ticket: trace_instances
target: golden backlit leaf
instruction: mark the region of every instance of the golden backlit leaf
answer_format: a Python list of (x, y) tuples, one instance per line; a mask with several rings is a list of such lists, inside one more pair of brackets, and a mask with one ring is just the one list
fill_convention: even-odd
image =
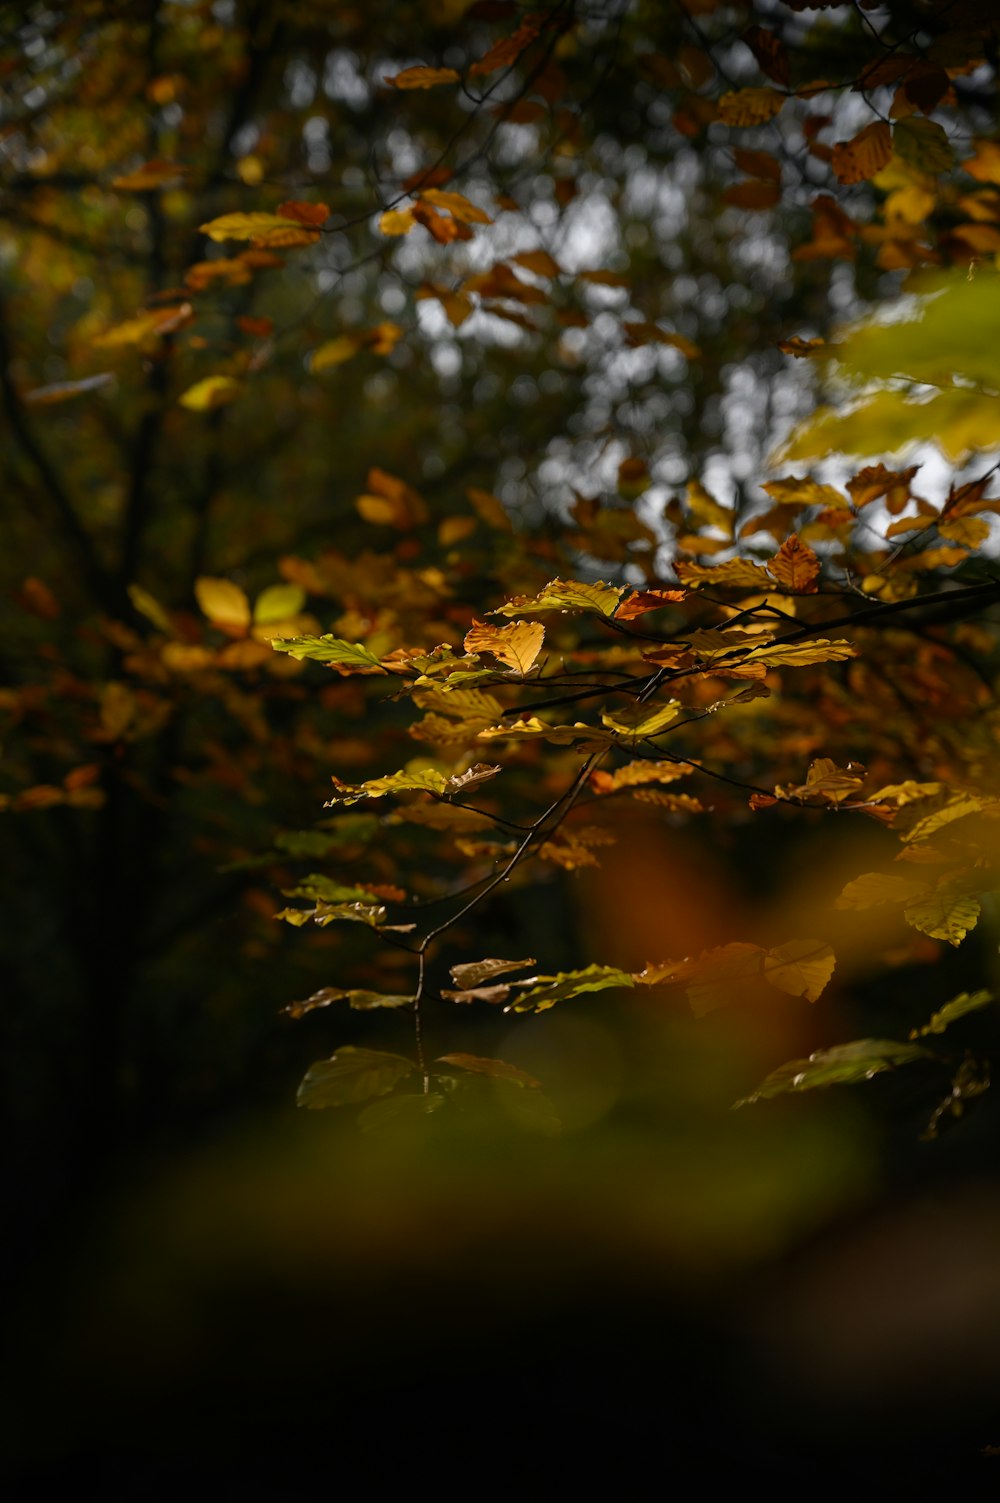
[(690, 774), (693, 770), (690, 764), (668, 760), (649, 760), (639, 759), (628, 763), (613, 772), (598, 768), (590, 774), (591, 785), (596, 793), (605, 794), (641, 785), (670, 783)]
[(282, 215), (263, 212), (248, 212), (222, 215), (200, 226), (200, 231), (216, 242), (223, 242), (227, 240), (258, 240), (275, 232), (299, 231), (302, 227), (300, 222)]
[(953, 891), (946, 882), (935, 891), (908, 904), (902, 915), (910, 926), (930, 937), (943, 940), (956, 947), (977, 924), (981, 910), (980, 900), (972, 894)]
[(840, 661), (857, 656), (858, 650), (855, 645), (845, 640), (814, 639), (809, 641), (784, 645), (779, 642), (754, 650), (751, 662), (765, 665), (769, 667), (788, 666), (802, 667), (825, 662)]
[(602, 582), (587, 583), (557, 579), (552, 581), (535, 597), (517, 597), (489, 613), (511, 616), (527, 613), (555, 611), (564, 612), (591, 612), (608, 617), (613, 615), (626, 588)]
[(817, 482), (808, 477), (791, 477), (764, 483), (762, 489), (766, 492), (780, 505), (803, 507), (814, 505), (838, 508), (846, 506), (846, 497), (833, 486)]
[(612, 733), (581, 721), (571, 725), (550, 725), (543, 722), (537, 717), (526, 717), (507, 724), (486, 728), (480, 732), (477, 739), (484, 740), (506, 739), (516, 741), (522, 740), (543, 739), (558, 745), (585, 745), (589, 743), (606, 744), (613, 740)]
[(322, 344), (313, 351), (309, 362), (311, 371), (316, 374), (341, 364), (353, 358), (363, 346), (363, 339), (356, 335), (341, 335)]
[(631, 709), (614, 712), (604, 712), (601, 717), (603, 725), (617, 734), (632, 738), (650, 737), (657, 735), (674, 722), (684, 707), (678, 700), (655, 706), (641, 705)]
[(532, 977), (529, 983), (515, 982), (515, 988), (527, 988), (516, 992), (505, 1010), (509, 1012), (546, 1011), (560, 1001), (570, 1000), (581, 994), (613, 988), (632, 988), (634, 984), (633, 976), (615, 967), (593, 964), (583, 969), (547, 976)]
[(786, 96), (774, 89), (765, 86), (745, 88), (723, 94), (718, 103), (719, 119), (722, 124), (733, 127), (747, 127), (765, 124), (775, 117), (783, 107)]
[(537, 658), (544, 640), (544, 626), (540, 623), (517, 621), (501, 628), (481, 621), (475, 621), (464, 639), (464, 647), (468, 653), (487, 653), (491, 654), (519, 674), (524, 675), (530, 670)]
[(241, 587), (227, 579), (203, 576), (195, 581), (194, 590), (200, 609), (213, 625), (233, 635), (242, 635), (251, 624), (251, 609), (249, 599)]
[(131, 346), (146, 347), (160, 337), (176, 332), (193, 319), (193, 309), (190, 303), (184, 302), (179, 304), (146, 310), (94, 337), (91, 342), (95, 348), (119, 348)]
[(794, 940), (769, 950), (763, 961), (763, 976), (768, 983), (793, 997), (801, 997), (810, 1002), (815, 1002), (822, 993), (832, 977), (836, 963), (834, 951), (828, 944), (812, 940)]
[(815, 552), (796, 535), (792, 533), (782, 544), (775, 556), (768, 561), (767, 568), (771, 575), (787, 589), (795, 593), (814, 593), (820, 570), (820, 562)]
[(683, 584), (693, 589), (706, 588), (736, 588), (763, 591), (772, 583), (770, 576), (763, 567), (746, 558), (736, 558), (720, 564), (705, 566), (679, 559), (675, 565), (675, 571)]
[(455, 191), (428, 188), (421, 191), (419, 196), (422, 201), (450, 214), (456, 219), (463, 223), (489, 224), (493, 222), (487, 214), (462, 194)]
[(437, 68), (426, 66), (411, 66), (394, 75), (386, 75), (383, 79), (384, 83), (401, 90), (428, 89), (444, 84), (461, 82), (460, 75), (455, 69), (447, 67)]
[(191, 386), (178, 398), (179, 404), (194, 412), (210, 412), (233, 401), (242, 393), (244, 383), (234, 378), (221, 375), (215, 375), (203, 379)]
[(365, 799), (381, 798), (390, 794), (409, 792), (426, 792), (442, 797), (448, 797), (496, 776), (502, 769), (498, 766), (478, 764), (461, 774), (449, 774), (435, 768), (415, 767), (353, 785), (345, 783), (336, 777), (331, 778), (337, 791), (325, 807), (331, 807), (339, 804), (350, 805)]
[(391, 237), (406, 235), (412, 230), (417, 222), (411, 208), (386, 210), (378, 218), (378, 228), (382, 234)]

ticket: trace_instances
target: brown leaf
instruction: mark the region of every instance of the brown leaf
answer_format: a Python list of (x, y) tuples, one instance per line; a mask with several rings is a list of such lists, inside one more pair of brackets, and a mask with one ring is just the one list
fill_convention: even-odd
[(814, 593), (817, 587), (816, 582), (820, 572), (819, 558), (808, 545), (803, 543), (796, 534), (791, 534), (782, 544), (775, 556), (768, 561), (767, 568), (774, 578), (787, 589), (795, 593)]

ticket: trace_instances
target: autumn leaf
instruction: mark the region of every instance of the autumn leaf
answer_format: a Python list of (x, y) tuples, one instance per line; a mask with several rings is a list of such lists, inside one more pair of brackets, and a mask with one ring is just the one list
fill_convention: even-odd
[(282, 215), (263, 212), (249, 212), (222, 215), (200, 226), (200, 231), (216, 242), (223, 242), (227, 240), (252, 240), (264, 243), (270, 243), (267, 237), (275, 233), (281, 234), (290, 231), (299, 231), (303, 227), (299, 221)]
[(446, 1064), (463, 1070), (484, 1075), (530, 1089), (536, 1089), (541, 1085), (538, 1080), (525, 1071), (498, 1059), (459, 1052), (437, 1057), (436, 1063)]
[(615, 967), (592, 964), (584, 969), (547, 976), (538, 976), (514, 985), (522, 988), (504, 1009), (509, 1012), (542, 1012), (562, 1001), (571, 1000), (581, 994), (612, 988), (630, 988), (635, 984), (631, 975)]
[(657, 588), (636, 592), (620, 603), (615, 612), (615, 619), (621, 621), (632, 620), (650, 611), (683, 601), (687, 595), (687, 590), (671, 590)]
[(451, 977), (456, 986), (462, 988), (478, 988), (500, 976), (535, 965), (537, 962), (532, 958), (516, 960), (488, 958), (480, 961), (460, 963), (451, 967), (450, 972)]
[(387, 84), (400, 90), (429, 89), (443, 84), (460, 82), (460, 74), (452, 68), (439, 68), (417, 65), (405, 69), (394, 75), (385, 75), (383, 81)]
[(854, 879), (847, 884), (836, 901), (836, 908), (866, 909), (884, 904), (910, 902), (916, 897), (929, 891), (928, 883), (899, 875), (872, 872)]
[(318, 636), (305, 636), (284, 639), (278, 638), (271, 639), (270, 646), (273, 650), (286, 653), (298, 660), (308, 659), (326, 664), (342, 674), (362, 672), (377, 673), (385, 672), (378, 658), (362, 644), (349, 642), (330, 635)]
[(244, 591), (238, 585), (226, 579), (203, 576), (196, 579), (194, 588), (199, 607), (212, 624), (232, 635), (242, 635), (250, 625), (251, 619), (250, 603)]
[(489, 653), (522, 676), (527, 673), (535, 662), (541, 649), (544, 638), (544, 628), (541, 624), (516, 621), (505, 627), (495, 627), (481, 621), (476, 620), (464, 639), (464, 647), (468, 653)]
[(819, 559), (813, 550), (793, 533), (784, 541), (776, 554), (767, 564), (768, 572), (787, 589), (795, 593), (815, 593), (820, 570)]
[(422, 189), (419, 196), (422, 201), (430, 204), (436, 208), (447, 212), (462, 223), (489, 224), (493, 222), (490, 216), (460, 193), (432, 188)]
[(317, 374), (341, 364), (354, 357), (363, 346), (363, 341), (360, 337), (352, 335), (342, 335), (326, 342), (315, 349), (310, 358), (310, 368), (313, 373)]
[(187, 171), (186, 167), (166, 159), (157, 158), (149, 161), (130, 172), (116, 177), (112, 179), (111, 186), (120, 191), (151, 191), (179, 181)]
[(953, 946), (959, 945), (969, 931), (975, 928), (981, 912), (980, 900), (970, 893), (957, 890), (946, 881), (937, 890), (908, 903), (903, 912), (903, 917), (909, 925), (932, 938), (941, 939)]
[(178, 399), (180, 405), (194, 412), (210, 412), (235, 400), (243, 391), (243, 383), (231, 377), (217, 375), (203, 379), (187, 389)]
[(413, 229), (417, 222), (411, 208), (385, 210), (378, 218), (378, 227), (381, 233), (389, 237), (396, 237), (408, 234)]
[(516, 597), (490, 613), (511, 616), (523, 613), (562, 612), (590, 612), (609, 617), (615, 613), (626, 587), (599, 582), (592, 584), (557, 579), (552, 581), (535, 597)]
[(805, 1059), (792, 1060), (771, 1073), (756, 1090), (734, 1104), (742, 1106), (790, 1092), (797, 1092), (843, 1084), (854, 1084), (901, 1065), (931, 1057), (928, 1050), (914, 1044), (891, 1040), (862, 1039), (817, 1051)]
[(911, 1031), (909, 1036), (911, 1040), (926, 1036), (942, 1034), (952, 1023), (972, 1012), (983, 1009), (994, 1001), (994, 996), (990, 991), (981, 989), (971, 993), (964, 991), (953, 998), (934, 1013), (926, 1024)]
[(328, 1060), (318, 1061), (310, 1067), (298, 1090), (298, 1106), (315, 1109), (354, 1103), (387, 1094), (403, 1079), (417, 1068), (413, 1062), (399, 1055), (344, 1045)]
[(849, 141), (839, 142), (833, 147), (832, 166), (839, 180), (846, 184), (853, 184), (873, 178), (891, 159), (893, 147), (892, 134), (888, 123), (880, 120), (869, 124)]
[(424, 767), (401, 771), (384, 777), (369, 780), (357, 785), (346, 784), (334, 776), (332, 780), (337, 791), (325, 807), (332, 807), (339, 804), (350, 805), (366, 798), (380, 798), (389, 794), (418, 791), (431, 793), (441, 797), (450, 796), (474, 786), (495, 776), (502, 770), (499, 766), (477, 764), (462, 774), (447, 774), (437, 769)]
[(719, 118), (722, 124), (734, 127), (746, 127), (764, 124), (774, 118), (783, 107), (786, 96), (771, 88), (766, 86), (745, 88), (723, 94), (719, 101)]

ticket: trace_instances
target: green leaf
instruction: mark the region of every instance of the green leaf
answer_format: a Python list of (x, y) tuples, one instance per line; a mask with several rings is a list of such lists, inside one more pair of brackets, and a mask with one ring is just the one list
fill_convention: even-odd
[(933, 1058), (929, 1051), (915, 1044), (892, 1040), (860, 1039), (849, 1043), (817, 1051), (805, 1059), (792, 1060), (773, 1071), (754, 1092), (734, 1104), (740, 1106), (787, 1093), (822, 1088), (837, 1084), (852, 1084), (870, 1078), (891, 1068), (925, 1058)]
[(557, 580), (550, 581), (536, 597), (517, 597), (489, 613), (514, 617), (527, 613), (557, 612), (589, 612), (608, 617), (613, 615), (626, 588), (602, 582), (591, 583)]
[(389, 1093), (401, 1079), (417, 1070), (414, 1062), (399, 1055), (344, 1045), (330, 1059), (316, 1062), (309, 1069), (298, 1090), (298, 1106), (316, 1109), (353, 1103)]
[(318, 874), (309, 874), (293, 889), (282, 889), (283, 895), (287, 897), (308, 899), (318, 903), (343, 904), (347, 903), (374, 904), (373, 894), (361, 887), (345, 886), (324, 875)]
[(348, 642), (330, 635), (272, 639), (270, 645), (274, 650), (287, 653), (298, 660), (308, 659), (328, 664), (342, 673), (359, 672), (385, 672), (377, 657), (362, 644)]
[(581, 994), (614, 987), (631, 988), (634, 984), (633, 976), (615, 967), (593, 964), (581, 970), (531, 978), (528, 982), (514, 983), (520, 987), (528, 987), (506, 1006), (505, 1011), (521, 1012), (546, 1010), (561, 1001), (569, 1000)]
[(396, 1095), (367, 1107), (358, 1117), (358, 1123), (364, 1132), (377, 1137), (391, 1137), (418, 1131), (427, 1125), (427, 1119), (445, 1105), (445, 1096), (438, 1091), (429, 1093)]
[(297, 615), (302, 609), (306, 600), (305, 590), (298, 584), (284, 583), (273, 585), (265, 589), (257, 598), (254, 605), (253, 618), (256, 625), (267, 625), (285, 621)]
[(897, 121), (893, 129), (893, 148), (896, 155), (924, 173), (939, 174), (950, 170), (953, 160), (952, 148), (942, 125), (918, 115), (912, 115)]
[(922, 1027), (912, 1030), (909, 1036), (911, 1040), (930, 1035), (942, 1034), (953, 1022), (969, 1013), (986, 1007), (994, 1000), (993, 993), (987, 990), (979, 990), (972, 993), (962, 992), (945, 1004)]

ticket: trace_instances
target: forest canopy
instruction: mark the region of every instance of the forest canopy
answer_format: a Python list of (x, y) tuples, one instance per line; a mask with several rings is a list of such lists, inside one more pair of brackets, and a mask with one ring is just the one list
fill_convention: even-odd
[[(6, 507), (0, 810), (13, 854), (5, 879), (12, 1124), (34, 1135), (47, 1194), (129, 1143), (172, 1140), (250, 1102), (340, 1109), (373, 1138), (511, 1128), (542, 1141), (615, 1120), (658, 1135), (664, 1111), (684, 1114), (684, 1063), (641, 1068), (653, 1034), (709, 1070), (710, 1040), (729, 1040), (699, 1112), (743, 1105), (725, 1131), (783, 1163), (771, 1098), (879, 1078), (871, 1097), (929, 1140), (989, 1106), (1000, 816), (997, 750), (1000, 152), (996, 113), (998, 17), (986, 0), (735, 0), (353, 3), (319, 0), (45, 1), (2, 10), (0, 349)], [(550, 1008), (572, 1014), (561, 1049), (517, 1044)], [(784, 1194), (805, 1207), (809, 1173), (793, 1165)], [(19, 1205), (36, 1197), (37, 1164), (16, 1185)]]

